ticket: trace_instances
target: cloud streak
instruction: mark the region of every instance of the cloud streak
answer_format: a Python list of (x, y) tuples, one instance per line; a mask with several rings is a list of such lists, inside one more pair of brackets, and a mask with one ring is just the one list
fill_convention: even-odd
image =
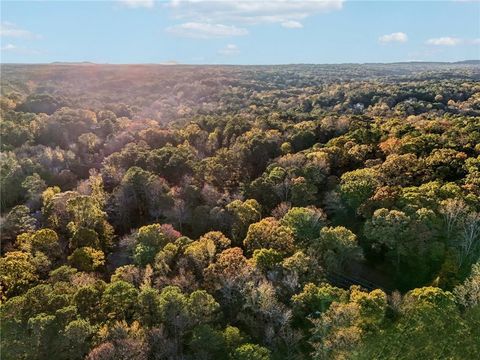
[(294, 29), (303, 28), (303, 24), (297, 21), (291, 20), (289, 20), (282, 23), (281, 22), (281, 26), (285, 28)]
[(238, 28), (238, 27), (220, 24), (215, 24), (196, 22), (190, 22), (168, 27), (166, 31), (176, 36), (193, 38), (202, 39), (217, 38), (239, 36), (243, 36), (248, 34), (247, 30), (243, 28)]
[(408, 37), (406, 33), (400, 32), (396, 32), (394, 33), (388, 34), (380, 36), (378, 40), (379, 40), (379, 42), (383, 44), (392, 43), (404, 43), (408, 41)]
[(155, 1), (153, 0), (119, 0), (119, 2), (123, 5), (127, 7), (134, 8), (153, 8), (155, 4)]
[(14, 45), (12, 44), (8, 44), (0, 48), (2, 52), (3, 51), (12, 51), (17, 49), (18, 48)]
[(232, 56), (237, 55), (241, 52), (240, 51), (237, 45), (233, 44), (228, 44), (223, 48), (218, 51), (218, 55), (219, 54), (223, 56)]
[(277, 0), (262, 1), (254, 0), (219, 0), (215, 1), (207, 0), (171, 0), (167, 5), (173, 12), (174, 16), (180, 19), (187, 19), (194, 21), (209, 23), (232, 23), (249, 25), (278, 23), (287, 28), (298, 28), (302, 27), (301, 20), (314, 15), (342, 9), (344, 0), (293, 0), (295, 1)]
[(453, 37), (441, 37), (439, 38), (433, 38), (426, 40), (426, 44), (430, 45), (439, 46), (455, 46), (460, 44), (464, 42), (462, 39)]
[(30, 49), (24, 47), (20, 47), (16, 45), (9, 43), (4, 46), (3, 45), (0, 49), (1, 52), (10, 53), (15, 53), (23, 55), (36, 55), (40, 54), (40, 52), (36, 50)]
[(37, 34), (35, 34), (27, 30), (23, 29), (19, 27), (15, 24), (10, 22), (1, 22), (0, 25), (0, 37), (18, 38), (29, 39), (37, 39), (41, 38), (41, 36)]
[(480, 38), (468, 39), (453, 37), (440, 37), (438, 38), (433, 38), (429, 39), (425, 42), (427, 45), (440, 46), (451, 46), (451, 47), (459, 45), (480, 45)]

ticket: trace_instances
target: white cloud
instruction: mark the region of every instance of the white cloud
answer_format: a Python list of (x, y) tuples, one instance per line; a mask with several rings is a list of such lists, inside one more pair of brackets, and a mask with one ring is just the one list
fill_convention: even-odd
[(237, 55), (241, 52), (240, 51), (237, 45), (233, 44), (228, 44), (223, 48), (218, 51), (219, 54), (225, 56), (230, 56)]
[(402, 32), (394, 32), (396, 33), (387, 34), (379, 37), (379, 42), (383, 44), (395, 42), (404, 43), (408, 41), (408, 35)]
[(425, 43), (429, 45), (442, 46), (455, 46), (460, 44), (464, 41), (462, 39), (453, 37), (439, 37), (441, 38), (436, 38), (428, 39)]
[(281, 24), (282, 27), (287, 28), (294, 29), (299, 28), (303, 28), (303, 24), (297, 21), (291, 20), (289, 20), (282, 23)]
[(8, 22), (1, 22), (0, 27), (0, 36), (3, 37), (19, 38), (30, 39), (37, 39), (41, 37), (41, 36), (33, 33), (27, 30), (19, 28), (18, 26), (12, 23)]
[(480, 38), (475, 38), (477, 39), (474, 39), (470, 42), (474, 45), (480, 45)]
[(220, 24), (215, 24), (195, 22), (189, 22), (170, 27), (166, 29), (166, 31), (177, 36), (195, 38), (203, 39), (239, 36), (247, 35), (249, 33), (246, 29)]
[(9, 43), (1, 47), (0, 50), (3, 52), (8, 52), (15, 53), (23, 55), (37, 55), (42, 53), (39, 51), (23, 47), (20, 47), (16, 45)]
[(120, 3), (127, 7), (134, 8), (142, 8), (140, 7), (147, 8), (153, 8), (155, 3), (155, 1), (153, 0), (119, 0)]
[(270, 0), (266, 1), (252, 0), (170, 0), (167, 6), (173, 10), (174, 14), (177, 18), (188, 19), (194, 21), (210, 23), (222, 23), (229, 22), (247, 24), (251, 25), (256, 24), (269, 23), (288, 24), (289, 21), (296, 21), (297, 28), (300, 21), (310, 16), (331, 11), (339, 10), (343, 7), (344, 0)]
[(14, 45), (12, 44), (8, 44), (6, 45), (2, 47), (1, 46), (1, 51), (10, 51), (15, 50), (18, 48)]

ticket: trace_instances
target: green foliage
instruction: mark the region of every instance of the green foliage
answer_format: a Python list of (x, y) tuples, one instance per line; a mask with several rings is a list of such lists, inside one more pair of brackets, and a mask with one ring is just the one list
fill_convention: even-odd
[(66, 351), (65, 356), (71, 359), (83, 359), (88, 352), (90, 348), (90, 341), (96, 330), (93, 326), (90, 325), (88, 321), (81, 319), (70, 322), (65, 328), (63, 334), (65, 341), (64, 347)]
[(316, 256), (327, 270), (336, 271), (340, 270), (347, 262), (361, 259), (361, 248), (358, 246), (356, 237), (354, 233), (344, 227), (325, 227), (320, 230), (320, 237), (312, 245)]
[(30, 254), (18, 251), (13, 252), (7, 252), (0, 260), (0, 278), (2, 291), (2, 295), (10, 297), (11, 296), (20, 294), (27, 289), (31, 284), (37, 280), (37, 277), (34, 265)]
[(156, 254), (160, 250), (167, 244), (168, 240), (163, 232), (162, 228), (160, 224), (151, 224), (153, 225), (144, 226), (139, 229), (136, 235), (136, 243), (134, 251), (134, 258), (137, 264), (141, 266), (144, 266), (153, 262)]
[(101, 308), (103, 312), (109, 319), (124, 320), (130, 320), (133, 316), (137, 300), (138, 290), (132, 285), (123, 281), (117, 281), (107, 285), (101, 299)]
[(96, 250), (90, 247), (82, 247), (76, 249), (68, 258), (71, 265), (81, 271), (94, 271), (101, 267), (105, 264), (105, 258), (104, 253), (100, 250)]
[(321, 210), (313, 208), (305, 208), (293, 207), (284, 215), (281, 221), (281, 224), (287, 226), (292, 229), (296, 242), (303, 246), (308, 246), (317, 238), (320, 230), (325, 224), (326, 216)]
[(198, 359), (227, 359), (226, 347), (225, 340), (221, 331), (216, 330), (210, 326), (206, 325), (200, 325), (194, 329), (189, 343), (189, 347), (193, 356)]
[(28, 176), (24, 179), (22, 183), (22, 187), (24, 188), (27, 193), (27, 198), (30, 202), (30, 206), (36, 208), (40, 205), (40, 199), (43, 192), (47, 187), (45, 182), (36, 172), (32, 175)]
[(213, 231), (203, 235), (198, 241), (194, 241), (185, 248), (184, 254), (188, 256), (195, 264), (200, 272), (210, 264), (214, 261), (216, 255), (226, 248), (230, 245), (231, 241), (227, 238), (220, 232), (213, 232)]
[(262, 271), (266, 271), (274, 269), (277, 265), (281, 263), (283, 257), (281, 253), (274, 249), (255, 249), (252, 257), (255, 263), (255, 266), (262, 270)]
[(125, 230), (129, 229), (133, 226), (139, 226), (149, 219), (155, 220), (173, 205), (171, 196), (168, 193), (170, 189), (167, 183), (161, 178), (152, 173), (135, 166), (128, 168), (119, 185), (113, 194), (113, 200), (115, 204), (115, 222), (117, 227)]
[(251, 253), (256, 249), (272, 249), (277, 251), (282, 254), (287, 255), (293, 253), (294, 245), (293, 233), (288, 227), (281, 225), (275, 218), (265, 218), (258, 222), (250, 225), (244, 241), (245, 248)]
[(196, 290), (189, 295), (188, 304), (190, 315), (193, 319), (194, 322), (202, 324), (203, 323), (213, 323), (218, 317), (220, 309), (219, 304), (215, 301), (214, 297), (204, 290)]
[(12, 152), (2, 152), (0, 155), (1, 176), (0, 181), (0, 196), (1, 198), (0, 203), (2, 212), (3, 212), (13, 206), (17, 205), (23, 198), (24, 189), (21, 187), (21, 183), (24, 176), (24, 171), (20, 162), (16, 155)]
[(148, 287), (144, 287), (140, 292), (138, 296), (137, 311), (137, 315), (139, 320), (141, 324), (147, 327), (158, 325), (160, 318), (159, 294), (158, 290)]
[(480, 263), (477, 263), (472, 266), (471, 272), (468, 278), (461, 284), (455, 287), (454, 292), (457, 302), (466, 308), (472, 307), (478, 307), (480, 300)]
[(301, 292), (293, 296), (292, 300), (294, 307), (294, 311), (300, 320), (304, 320), (309, 317), (318, 317), (318, 315), (326, 311), (332, 302), (336, 301), (337, 302), (345, 301), (346, 295), (346, 291), (327, 284), (322, 284), (321, 286), (317, 286), (311, 283), (307, 283)]
[(100, 246), (100, 242), (96, 231), (85, 227), (79, 227), (74, 233), (71, 239), (69, 244), (71, 249), (75, 249), (79, 247), (85, 247), (85, 246), (98, 249)]
[(232, 226), (232, 234), (233, 238), (237, 243), (242, 240), (243, 240), (250, 224), (257, 221), (261, 219), (261, 208), (258, 202), (252, 199), (249, 199), (243, 202), (239, 200), (235, 200), (227, 205), (227, 210), (232, 213), (234, 218), (234, 222)]
[(227, 326), (223, 332), (223, 336), (226, 347), (228, 348), (230, 352), (237, 348), (241, 344), (245, 342), (245, 339), (238, 328), (233, 326)]
[(360, 205), (364, 203), (369, 198), (374, 194), (374, 192), (379, 185), (379, 175), (375, 170), (368, 168), (360, 169), (344, 173), (341, 178), (340, 193), (345, 202), (354, 210), (358, 209)]
[(239, 347), (233, 352), (232, 359), (237, 360), (267, 360), (271, 359), (270, 351), (264, 347), (254, 344), (244, 344)]
[(99, 314), (97, 312), (101, 303), (101, 299), (103, 290), (103, 286), (101, 287), (93, 285), (87, 285), (79, 288), (74, 295), (73, 300), (79, 314), (83, 318), (94, 320), (96, 320), (99, 318)]
[(2, 252), (0, 260), (1, 303), (0, 314), (2, 356), (6, 359), (289, 359), (480, 359), (479, 257), (480, 253), (480, 110), (478, 72), (474, 64), (417, 64), (311, 65), (248, 67), (145, 66), (73, 65), (2, 65), (2, 93), (0, 97)]
[(16, 246), (24, 251), (29, 252), (33, 255), (33, 262), (37, 264), (37, 269), (42, 267), (41, 263), (48, 263), (48, 267), (52, 261), (58, 260), (61, 257), (62, 253), (61, 247), (57, 233), (53, 230), (46, 228), (44, 228), (37, 231), (28, 233), (24, 233), (17, 236)]
[(326, 311), (324, 311), (318, 319), (313, 320), (314, 325), (310, 342), (313, 349), (312, 354), (312, 359), (327, 359), (331, 358), (338, 359), (350, 356), (358, 353), (357, 350), (366, 342), (378, 334), (380, 329), (386, 324), (385, 320), (387, 304), (387, 298), (385, 293), (378, 289), (369, 293), (361, 290), (357, 287), (351, 287), (348, 299), (340, 293), (340, 298), (332, 302)]
[[(360, 358), (369, 358), (377, 356), (382, 348), (382, 356), (389, 358), (412, 359), (422, 356), (441, 358), (457, 357), (462, 358), (474, 358), (478, 356), (480, 350), (476, 339), (469, 334), (469, 328), (466, 322), (462, 319), (458, 310), (455, 306), (452, 295), (437, 288), (423, 288), (413, 290), (406, 295), (403, 308), (404, 316), (392, 326), (388, 328), (384, 336), (372, 338), (365, 348), (360, 352)], [(373, 341), (378, 341), (373, 347)]]

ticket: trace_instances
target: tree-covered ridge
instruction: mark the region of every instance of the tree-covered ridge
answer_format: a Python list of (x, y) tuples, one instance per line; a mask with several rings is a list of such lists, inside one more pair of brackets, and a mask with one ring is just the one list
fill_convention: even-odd
[(1, 130), (1, 166), (2, 256), (0, 260), (2, 356), (6, 359), (414, 359), (472, 359), (480, 357), (480, 91), (478, 67), (466, 64), (398, 64), (394, 65), (300, 65), (267, 67), (58, 65), (2, 65)]

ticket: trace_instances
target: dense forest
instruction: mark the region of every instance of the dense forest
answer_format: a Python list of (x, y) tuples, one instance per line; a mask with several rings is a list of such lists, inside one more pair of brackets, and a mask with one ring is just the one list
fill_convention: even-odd
[(3, 359), (175, 360), (380, 359), (479, 359), (480, 353), (480, 69), (477, 63), (417, 63), (346, 65), (234, 66), (100, 65), (93, 64), (1, 65), (1, 235), (0, 284), (1, 354)]

